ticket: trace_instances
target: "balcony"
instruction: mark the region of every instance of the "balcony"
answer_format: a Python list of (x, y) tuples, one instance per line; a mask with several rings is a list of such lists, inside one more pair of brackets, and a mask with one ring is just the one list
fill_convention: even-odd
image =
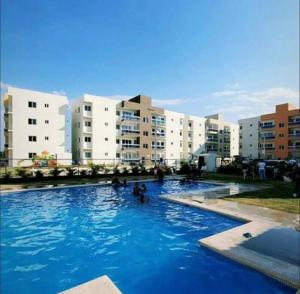
[(155, 145), (152, 145), (152, 149), (159, 149), (160, 150), (165, 149), (165, 146), (157, 145), (155, 148)]
[(289, 126), (300, 125), (300, 120), (289, 120), (288, 123)]
[(217, 132), (218, 134), (218, 129), (214, 128), (207, 128), (207, 132), (215, 132), (213, 133)]
[(138, 135), (140, 134), (140, 130), (138, 130), (130, 129), (132, 130), (128, 129), (125, 129), (121, 130), (119, 133), (118, 131), (118, 135), (124, 136), (127, 135)]
[(290, 145), (289, 144), (288, 149), (295, 150), (300, 149), (300, 145)]
[(218, 152), (218, 149), (207, 149), (207, 152)]
[(218, 143), (218, 138), (207, 138), (207, 142), (213, 142)]
[(299, 138), (300, 137), (300, 133), (290, 133), (288, 134), (289, 138), (293, 138), (291, 139), (295, 138)]
[(83, 145), (83, 149), (92, 149), (92, 143), (90, 142), (84, 142)]
[(275, 139), (275, 136), (274, 135), (272, 136), (261, 137), (261, 140), (271, 140)]
[(140, 148), (140, 144), (136, 144), (132, 143), (133, 144), (121, 144), (121, 146), (122, 150), (127, 149), (135, 149)]
[(265, 147), (261, 149), (263, 150), (275, 150), (275, 149), (274, 145), (273, 147)]
[(139, 116), (131, 115), (122, 115), (121, 118), (122, 121), (139, 121), (140, 119), (140, 117)]
[(270, 124), (268, 125), (260, 125), (260, 128), (265, 129), (274, 128), (275, 126), (275, 124)]
[(161, 137), (165, 137), (165, 133), (160, 133), (158, 132), (154, 133), (156, 132), (152, 132), (152, 136), (156, 137), (155, 136)]
[(230, 143), (230, 140), (225, 140), (224, 138), (224, 143)]
[(85, 133), (91, 133), (92, 131), (92, 127), (90, 127), (84, 126), (83, 131)]
[(226, 130), (226, 129), (222, 132), (225, 134), (230, 134), (232, 132), (230, 130)]
[(156, 120), (152, 120), (152, 125), (157, 126), (165, 126), (165, 121)]

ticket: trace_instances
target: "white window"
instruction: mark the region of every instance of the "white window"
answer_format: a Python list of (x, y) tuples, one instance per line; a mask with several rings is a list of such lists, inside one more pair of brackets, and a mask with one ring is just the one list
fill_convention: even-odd
[(28, 107), (31, 108), (36, 108), (37, 106), (36, 102), (30, 101), (28, 103)]
[(45, 108), (49, 108), (49, 104), (44, 104)]
[(31, 159), (33, 158), (38, 154), (31, 152), (29, 153), (28, 154), (28, 158)]
[(108, 138), (105, 138), (105, 141), (108, 141)]
[(105, 122), (105, 126), (108, 126), (108, 122)]
[(84, 106), (85, 111), (91, 111), (91, 106), (87, 105)]
[(37, 137), (35, 136), (29, 136), (28, 139), (30, 142), (36, 142), (37, 141)]
[(85, 158), (91, 158), (92, 156), (91, 152), (85, 152)]
[(49, 124), (49, 120), (45, 120), (45, 124)]
[(87, 142), (91, 142), (91, 137), (84, 137), (86, 143)]
[(89, 121), (85, 121), (85, 126), (87, 127), (91, 127), (91, 122)]
[(105, 111), (108, 111), (108, 107), (105, 107)]
[(31, 125), (36, 125), (37, 123), (36, 119), (29, 118), (28, 120), (28, 124)]
[(108, 156), (108, 153), (106, 151), (105, 156)]
[(45, 141), (48, 141), (49, 139), (49, 137), (47, 136), (45, 136)]

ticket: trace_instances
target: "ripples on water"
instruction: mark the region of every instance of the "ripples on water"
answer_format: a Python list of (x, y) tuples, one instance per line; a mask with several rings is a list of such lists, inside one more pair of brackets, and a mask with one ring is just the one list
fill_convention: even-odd
[(201, 293), (244, 293), (246, 289), (248, 293), (288, 293), (290, 290), (259, 274), (236, 264), (204, 248), (198, 246), (197, 239), (237, 226), (239, 222), (208, 212), (187, 207), (158, 199), (158, 194), (175, 193), (187, 190), (210, 188), (211, 184), (191, 183), (183, 186), (177, 181), (166, 181), (162, 184), (151, 182), (147, 184), (149, 191), (150, 202), (141, 205), (131, 193), (132, 184), (125, 188), (114, 189), (108, 186), (98, 186), (67, 188), (18, 193), (1, 197), (2, 214), (1, 233), (1, 243), (2, 251), (1, 294), (24, 293), (56, 293), (106, 273), (124, 293)]

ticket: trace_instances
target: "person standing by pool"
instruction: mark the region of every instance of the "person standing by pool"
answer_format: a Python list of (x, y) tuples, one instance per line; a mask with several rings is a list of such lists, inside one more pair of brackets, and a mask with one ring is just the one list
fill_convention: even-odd
[(139, 196), (140, 192), (140, 189), (138, 183), (136, 183), (134, 184), (133, 193), (134, 196)]
[(266, 164), (262, 159), (258, 164), (258, 168), (260, 180), (265, 180), (266, 178)]

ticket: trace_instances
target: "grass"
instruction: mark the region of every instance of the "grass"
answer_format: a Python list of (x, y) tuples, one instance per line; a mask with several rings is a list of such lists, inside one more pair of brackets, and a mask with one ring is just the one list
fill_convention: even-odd
[(240, 203), (259, 206), (291, 213), (300, 214), (300, 199), (298, 198), (296, 199), (292, 197), (294, 187), (294, 183), (286, 183), (282, 181), (272, 180), (264, 181), (248, 179), (244, 180), (242, 176), (233, 175), (213, 174), (205, 174), (203, 179), (214, 180), (219, 180), (225, 182), (232, 182), (245, 184), (249, 184), (264, 185), (263, 189), (255, 191), (245, 192), (237, 195), (223, 198), (224, 200), (233, 201)]

